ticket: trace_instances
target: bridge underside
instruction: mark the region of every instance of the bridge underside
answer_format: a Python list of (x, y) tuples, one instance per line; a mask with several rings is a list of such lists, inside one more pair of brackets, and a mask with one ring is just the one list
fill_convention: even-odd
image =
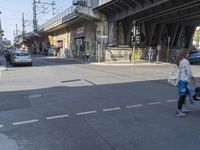
[(193, 37), (196, 27), (200, 25), (200, 0), (112, 0), (112, 1), (95, 9), (102, 13), (108, 18), (109, 38), (109, 44), (113, 46), (126, 45), (130, 45), (130, 40), (131, 38), (134, 21), (136, 22), (136, 39), (139, 47), (146, 46), (155, 46), (160, 45), (166, 48), (169, 43), (170, 47), (183, 48), (188, 48), (192, 46)]

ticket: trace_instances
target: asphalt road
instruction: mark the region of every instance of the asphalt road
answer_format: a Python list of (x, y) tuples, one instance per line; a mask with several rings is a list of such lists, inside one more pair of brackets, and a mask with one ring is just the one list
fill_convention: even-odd
[[(0, 150), (196, 150), (200, 149), (200, 124), (199, 120), (200, 116), (200, 101), (191, 106), (188, 100), (187, 104), (191, 111), (185, 117), (179, 117), (175, 116), (177, 101), (177, 93), (176, 88), (169, 86), (166, 82), (166, 77), (168, 73), (174, 65), (166, 64), (116, 65), (109, 65), (87, 64), (82, 63), (71, 60), (42, 57), (34, 57), (33, 63), (33, 67), (20, 66), (18, 67), (13, 67), (8, 64), (8, 70), (3, 73), (0, 80)], [(196, 77), (200, 77), (200, 67), (197, 65), (192, 66)]]

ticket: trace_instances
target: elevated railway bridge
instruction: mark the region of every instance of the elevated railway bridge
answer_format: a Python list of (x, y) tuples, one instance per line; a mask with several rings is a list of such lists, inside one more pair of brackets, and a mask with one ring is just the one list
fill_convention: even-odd
[[(200, 0), (113, 0), (109, 2), (94, 9), (99, 11), (105, 15), (108, 19), (109, 25), (109, 38), (113, 38), (114, 37), (119, 40), (112, 41), (114, 40), (110, 39), (109, 40), (111, 45), (129, 44), (134, 22), (134, 20), (138, 29), (137, 33), (140, 34), (139, 40), (143, 44), (147, 46), (154, 46), (158, 45), (167, 46), (168, 39), (170, 38), (170, 47), (184, 48), (188, 48), (192, 46), (193, 37), (196, 27), (200, 25)], [(119, 32), (123, 31), (124, 36), (124, 40), (120, 39), (119, 35), (123, 38)]]
[[(106, 17), (107, 29), (107, 34), (108, 40), (107, 46), (110, 47), (133, 46), (140, 47), (142, 48), (151, 46), (156, 48), (159, 44), (165, 53), (167, 48), (179, 50), (178, 49), (188, 48), (188, 49), (192, 47), (193, 37), (197, 26), (200, 26), (200, 0), (111, 0), (99, 6), (84, 5), (87, 7), (87, 11), (81, 11), (81, 13), (75, 9), (69, 14), (62, 13), (59, 19), (54, 18), (54, 23), (47, 23), (41, 27), (40, 31), (45, 32), (51, 31), (59, 26), (67, 25), (66, 21), (67, 22), (74, 21), (74, 19), (78, 17), (83, 18), (90, 18), (89, 20), (93, 22), (98, 22), (102, 21), (101, 16)], [(95, 0), (91, 0), (89, 4), (94, 3)], [(96, 29), (95, 35), (97, 35), (98, 29)], [(66, 22), (61, 22), (64, 20)]]

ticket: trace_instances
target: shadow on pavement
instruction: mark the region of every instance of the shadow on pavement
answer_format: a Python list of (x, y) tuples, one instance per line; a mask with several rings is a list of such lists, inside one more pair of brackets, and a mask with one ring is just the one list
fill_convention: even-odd
[[(64, 103), (66, 110), (74, 107), (81, 106), (79, 107), (87, 106), (88, 108), (99, 107), (103, 104), (104, 105), (111, 104), (114, 106), (118, 103), (122, 104), (141, 103), (141, 101), (154, 101), (159, 99), (162, 100), (167, 99), (171, 99), (177, 97), (177, 93), (176, 88), (172, 87), (167, 84), (166, 80), (158, 80), (150, 81), (134, 82), (124, 83), (101, 85), (97, 85), (90, 81), (82, 79), (76, 79), (72, 80), (60, 81), (64, 86), (46, 88), (40, 89), (24, 90), (18, 91), (0, 92), (1, 97), (0, 98), (0, 110), (8, 110), (29, 107), (31, 107), (31, 102), (35, 103), (34, 101), (30, 101), (25, 98), (31, 95), (42, 95), (42, 99), (46, 99), (40, 103), (36, 96), (35, 102), (38, 102), (38, 105), (42, 104), (55, 103)], [(60, 106), (63, 107), (63, 105)]]
[[(122, 149), (131, 150), (138, 149), (145, 150), (149, 149), (153, 150), (165, 150), (174, 149), (178, 150), (185, 149), (198, 149), (199, 145), (199, 123), (200, 109), (187, 117), (179, 119), (175, 115), (176, 103), (166, 103), (166, 100), (173, 100), (177, 98), (177, 92), (176, 88), (168, 85), (165, 80), (145, 81), (113, 84), (99, 85), (88, 84), (86, 85), (77, 85), (77, 82), (80, 83), (80, 79), (63, 81), (63, 86), (37, 89), (5, 92), (0, 92), (0, 121), (2, 124), (6, 120), (12, 121), (6, 124), (7, 125), (15, 120), (15, 122), (33, 119), (37, 119), (38, 122), (20, 125), (8, 129), (1, 128), (1, 133), (14, 140), (21, 150), (26, 150), (31, 148), (36, 149), (61, 150), (68, 149), (73, 150), (75, 146), (77, 150), (83, 149), (84, 150), (111, 150), (119, 148), (119, 143)], [(68, 113), (70, 117), (51, 120), (45, 120), (46, 117), (59, 115)], [(84, 112), (87, 111), (96, 111), (96, 113), (87, 115), (78, 116), (76, 112)], [(120, 110), (109, 112), (102, 112), (106, 108), (121, 108)], [(141, 108), (126, 109), (126, 106), (141, 104)], [(147, 105), (155, 102), (161, 102), (157, 105)]]

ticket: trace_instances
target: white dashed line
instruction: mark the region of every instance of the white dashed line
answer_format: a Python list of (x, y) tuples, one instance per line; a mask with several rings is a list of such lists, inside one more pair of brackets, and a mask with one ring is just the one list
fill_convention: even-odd
[(36, 95), (30, 95), (26, 97), (28, 98), (38, 98), (43, 96), (40, 94), (34, 94)]
[(36, 119), (32, 120), (30, 120), (18, 122), (13, 123), (13, 125), (19, 125), (31, 123), (38, 122), (38, 120)]
[(140, 104), (135, 104), (137, 105), (132, 105), (126, 106), (127, 109), (139, 107), (142, 107), (144, 105)]
[(87, 111), (89, 112), (84, 112), (76, 113), (76, 115), (84, 115), (96, 113), (96, 111)]
[(166, 100), (165, 102), (169, 103), (172, 102), (177, 102), (179, 100), (176, 99), (172, 99), (174, 100)]
[(55, 119), (68, 117), (70, 116), (67, 114), (63, 115), (60, 115), (56, 116), (46, 117), (47, 120)]
[(108, 112), (106, 111), (111, 111), (120, 110), (122, 108), (118, 107), (114, 107), (116, 108), (110, 108), (104, 109), (101, 111)]
[(154, 102), (150, 103), (146, 103), (149, 105), (155, 105), (163, 103), (161, 102)]
[[(12, 125), (17, 126), (17, 125), (28, 124), (40, 121), (37, 119), (32, 119), (34, 120), (29, 120), (17, 122), (12, 123)], [(67, 114), (63, 114), (65, 115), (61, 115), (46, 117), (47, 120), (49, 120), (61, 118), (65, 118), (71, 116)], [(98, 112), (94, 110), (91, 111), (81, 112), (76, 113), (77, 116), (84, 115), (94, 114)], [(112, 107), (114, 108), (110, 108), (102, 109), (103, 112), (115, 111), (120, 110), (122, 109), (119, 107)], [(135, 104), (133, 105), (127, 105), (126, 108), (128, 109), (140, 107), (144, 106), (144, 104)], [(160, 101), (156, 102), (146, 103), (148, 105), (156, 105), (164, 103), (162, 102), (158, 102)], [(170, 99), (172, 100), (166, 100), (163, 102), (169, 103), (173, 102), (177, 102), (179, 100), (175, 99)], [(34, 98), (39, 97), (42, 95), (29, 95), (29, 98)], [(0, 124), (0, 128), (2, 128), (5, 126), (2, 124)]]

